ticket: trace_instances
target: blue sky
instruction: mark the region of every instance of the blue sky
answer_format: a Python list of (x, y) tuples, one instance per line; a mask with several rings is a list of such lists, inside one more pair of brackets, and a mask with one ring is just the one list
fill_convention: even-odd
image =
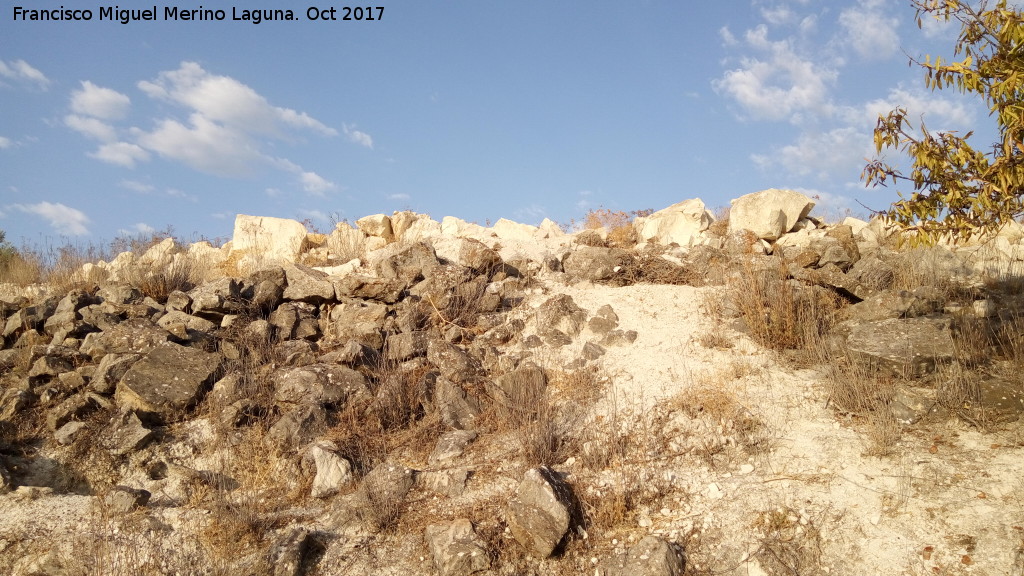
[[(303, 219), (328, 229), (332, 220), (412, 208), (438, 219), (450, 215), (485, 224), (503, 217), (536, 225), (544, 216), (564, 224), (599, 206), (618, 210), (657, 209), (698, 196), (710, 207), (727, 205), (731, 198), (774, 186), (798, 189), (822, 198), (823, 214), (883, 207), (896, 197), (892, 190), (865, 190), (859, 180), (877, 115), (900, 105), (925, 116), (930, 129), (966, 130), (992, 124), (984, 108), (953, 93), (925, 91), (920, 69), (908, 67), (906, 55), (951, 54), (957, 28), (930, 23), (918, 30), (910, 2), (887, 0), (590, 1), (578, 2), (467, 0), (436, 1), (382, 0), (383, 17), (376, 21), (307, 21), (304, 6), (293, 2), (203, 2), (202, 7), (225, 9), (227, 21), (165, 22), (159, 2), (157, 21), (122, 23), (97, 20), (101, 3), (77, 0), (63, 4), (93, 10), (92, 22), (15, 22), (11, 1), (0, 9), (0, 224), (13, 242), (39, 243), (64, 236), (89, 243), (171, 227), (183, 239), (229, 237), (235, 213)], [(233, 8), (292, 8), (300, 21), (254, 23), (231, 20)], [(41, 1), (29, 7), (60, 8), (61, 3)]]

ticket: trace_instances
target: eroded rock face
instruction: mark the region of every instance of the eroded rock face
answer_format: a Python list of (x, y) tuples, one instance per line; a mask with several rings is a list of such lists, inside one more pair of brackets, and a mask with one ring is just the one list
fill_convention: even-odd
[(118, 384), (115, 398), (124, 409), (134, 410), (168, 420), (173, 420), (184, 416), (183, 412), (197, 402), (207, 386), (212, 385), (220, 367), (220, 356), (168, 342), (155, 347), (142, 359), (131, 366)]
[(562, 542), (568, 533), (571, 521), (575, 514), (576, 503), (570, 487), (553, 471), (545, 466), (528, 470), (518, 488), (515, 496), (508, 504), (508, 524), (514, 538), (533, 555), (540, 558), (545, 558), (551, 555)]

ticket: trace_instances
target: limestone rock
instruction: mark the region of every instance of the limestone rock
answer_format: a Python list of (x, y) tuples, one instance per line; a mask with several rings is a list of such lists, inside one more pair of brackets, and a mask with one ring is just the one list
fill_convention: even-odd
[(847, 348), (852, 358), (872, 366), (887, 369), (899, 375), (910, 377), (920, 377), (935, 370), (936, 364), (951, 362), (954, 358), (954, 352), (949, 318), (920, 317), (905, 319), (890, 319), (853, 325), (847, 338)]
[(648, 242), (664, 245), (677, 244), (683, 247), (688, 247), (696, 244), (705, 230), (713, 223), (714, 219), (700, 199), (689, 199), (660, 210), (646, 217), (636, 219), (633, 225), (641, 242)]
[(504, 218), (500, 218), (492, 228), (493, 232), (499, 239), (506, 240), (512, 240), (530, 243), (534, 242), (538, 232), (537, 227), (508, 220)]
[(108, 427), (107, 432), (103, 440), (103, 444), (114, 456), (121, 456), (133, 453), (146, 445), (153, 436), (153, 431), (145, 426), (134, 412), (121, 412), (113, 419)]
[(268, 435), (271, 440), (282, 446), (293, 448), (307, 443), (317, 436), (326, 424), (326, 412), (320, 405), (306, 403), (298, 405), (284, 414), (269, 430)]
[(378, 259), (375, 268), (381, 278), (401, 281), (408, 286), (421, 280), (432, 272), (433, 268), (440, 264), (432, 247), (422, 241), (410, 245), (398, 244), (392, 244), (373, 256)]
[(326, 274), (308, 267), (300, 265), (286, 265), (284, 269), (287, 277), (287, 286), (284, 290), (283, 297), (287, 300), (307, 302), (313, 304), (320, 304), (335, 300), (335, 292), (334, 285)]
[(684, 552), (678, 545), (668, 542), (658, 536), (650, 535), (645, 537), (630, 549), (624, 558), (618, 558), (602, 564), (596, 572), (596, 576), (683, 576), (686, 565), (686, 557)]
[(252, 216), (240, 214), (236, 216), (232, 240), (232, 253), (239, 253), (248, 256), (261, 265), (273, 262), (296, 262), (306, 240), (307, 230), (301, 223), (293, 220), (277, 218)]
[(390, 304), (397, 302), (408, 285), (396, 279), (388, 279), (356, 274), (352, 274), (334, 281), (335, 288), (338, 299), (349, 298), (368, 299)]
[(562, 258), (562, 267), (565, 273), (573, 277), (593, 281), (608, 280), (616, 274), (617, 270), (625, 261), (625, 252), (619, 249), (588, 246), (580, 246), (569, 252)]
[(576, 504), (570, 488), (554, 471), (545, 467), (529, 469), (509, 505), (507, 522), (514, 538), (532, 554), (540, 558), (548, 558), (562, 542), (569, 530), (571, 521), (576, 514), (575, 510)]
[(469, 520), (461, 518), (447, 524), (432, 524), (427, 526), (424, 538), (433, 559), (434, 564), (441, 576), (463, 576), (490, 569), (490, 558), (484, 543), (476, 534)]
[(430, 339), (428, 333), (424, 331), (417, 331), (395, 334), (391, 336), (387, 339), (385, 350), (385, 356), (390, 360), (401, 362), (415, 357), (424, 356), (427, 352)]
[(361, 373), (346, 366), (322, 364), (313, 364), (306, 366), (285, 369), (275, 372), (273, 379), (275, 387), (275, 400), (293, 404), (342, 404), (350, 398), (369, 394), (366, 379)]
[(216, 354), (209, 353), (171, 343), (164, 343), (156, 347), (143, 358), (130, 367), (117, 386), (116, 397), (122, 407), (170, 419), (181, 416), (183, 411), (195, 404), (206, 386), (212, 383), (220, 366), (220, 357)]
[(432, 241), (437, 257), (441, 260), (479, 272), (486, 272), (501, 264), (501, 258), (497, 253), (482, 242), (476, 239), (455, 237), (457, 238), (439, 238)]
[(461, 455), (469, 444), (477, 438), (477, 433), (469, 430), (455, 430), (447, 432), (440, 437), (433, 451), (428, 458), (428, 462), (432, 465), (443, 463), (454, 459)]
[(435, 403), (445, 425), (458, 430), (468, 429), (473, 427), (477, 416), (481, 413), (481, 407), (478, 399), (470, 395), (460, 386), (442, 377), (438, 377), (435, 384)]
[(395, 238), (390, 217), (383, 214), (364, 216), (356, 221), (356, 227), (367, 236), (383, 238), (388, 243), (394, 242)]
[(791, 190), (775, 189), (767, 189), (732, 200), (729, 218), (729, 231), (734, 232), (742, 230), (750, 230), (761, 239), (773, 241), (791, 230), (797, 222), (806, 216), (815, 205), (813, 200), (805, 195)]
[(303, 462), (306, 467), (316, 470), (311, 489), (311, 496), (315, 498), (324, 498), (336, 494), (339, 490), (353, 481), (352, 467), (349, 461), (337, 454), (338, 447), (333, 443), (324, 441), (314, 444), (305, 454)]
[(473, 381), (481, 376), (481, 369), (478, 362), (469, 354), (458, 346), (439, 340), (431, 340), (427, 347), (427, 360), (437, 368), (443, 376), (457, 384), (461, 384)]
[(343, 302), (332, 307), (327, 315), (321, 315), (322, 330), (326, 337), (335, 341), (354, 341), (376, 350), (381, 349), (384, 340), (382, 333), (384, 321), (388, 313), (388, 307), (381, 303), (362, 300), (351, 300)]
[(115, 516), (126, 514), (137, 508), (145, 506), (151, 497), (151, 493), (143, 489), (136, 489), (121, 485), (118, 485), (109, 490), (103, 498), (104, 505), (107, 512)]

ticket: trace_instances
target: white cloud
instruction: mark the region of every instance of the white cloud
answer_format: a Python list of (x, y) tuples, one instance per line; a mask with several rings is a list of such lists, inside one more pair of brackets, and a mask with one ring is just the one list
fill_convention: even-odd
[(112, 164), (128, 167), (134, 167), (135, 163), (148, 160), (149, 156), (148, 152), (137, 145), (125, 142), (115, 142), (102, 145), (95, 152), (89, 153), (89, 156), (101, 161)]
[(310, 129), (326, 135), (336, 135), (337, 131), (328, 127), (304, 113), (270, 105), (265, 98), (248, 86), (232, 78), (210, 74), (195, 62), (182, 62), (177, 70), (161, 72), (155, 81), (140, 81), (137, 86), (149, 96), (186, 106), (206, 118), (243, 132), (262, 133), (278, 133), (287, 127)]
[(352, 142), (367, 148), (373, 149), (373, 140), (371, 135), (344, 124), (343, 129), (345, 134), (349, 139)]
[(719, 35), (722, 39), (723, 43), (727, 46), (734, 46), (740, 43), (738, 40), (726, 26), (719, 29)]
[(145, 223), (140, 222), (133, 225), (126, 229), (124, 228), (118, 230), (119, 234), (124, 235), (136, 235), (149, 236), (158, 231), (155, 228)]
[(123, 118), (128, 112), (130, 108), (130, 99), (125, 95), (108, 88), (99, 87), (88, 81), (82, 81), (82, 88), (73, 92), (71, 98), (71, 109), (76, 113), (103, 119), (110, 120)]
[(88, 137), (104, 142), (111, 142), (116, 140), (117, 136), (115, 128), (99, 119), (71, 114), (64, 117), (64, 121), (65, 125), (74, 130)]
[(900, 39), (896, 29), (899, 20), (886, 14), (883, 8), (886, 2), (878, 0), (860, 0), (856, 6), (844, 9), (839, 15), (839, 23), (844, 33), (843, 40), (851, 45), (859, 56), (867, 60), (884, 60), (896, 53), (900, 45)]
[(217, 123), (197, 112), (190, 116), (188, 126), (171, 119), (164, 119), (152, 132), (139, 132), (136, 137), (139, 145), (164, 157), (182, 162), (199, 171), (220, 176), (239, 177), (251, 175), (262, 157), (257, 148), (258, 144), (242, 133)]
[(873, 152), (871, 135), (853, 127), (840, 127), (824, 132), (805, 132), (800, 135), (796, 143), (785, 146), (767, 155), (756, 154), (752, 156), (753, 162), (763, 169), (782, 167), (789, 173), (802, 176), (811, 175), (823, 178), (864, 164), (864, 159)]
[(896, 108), (903, 108), (907, 110), (907, 117), (915, 127), (923, 116), (929, 126), (929, 130), (946, 130), (963, 129), (974, 124), (974, 111), (961, 100), (939, 96), (921, 89), (909, 90), (901, 86), (890, 90), (886, 97), (869, 101), (857, 108), (844, 110), (846, 119), (850, 123), (866, 123), (873, 126), (879, 115), (884, 115)]
[(335, 184), (325, 179), (314, 172), (303, 171), (300, 175), (299, 179), (304, 190), (309, 193), (314, 195), (321, 196), (336, 188)]
[(91, 221), (83, 212), (60, 203), (43, 202), (29, 205), (15, 203), (12, 207), (23, 212), (36, 215), (45, 219), (55, 231), (63, 235), (85, 235), (90, 234), (86, 226)]
[(39, 88), (46, 89), (51, 82), (43, 73), (33, 67), (23, 60), (20, 59), (12, 62), (6, 62), (0, 59), (0, 77), (18, 81), (25, 81), (36, 84)]
[(767, 53), (765, 58), (744, 57), (740, 62), (740, 67), (727, 71), (712, 83), (713, 89), (736, 100), (751, 118), (762, 120), (787, 120), (797, 123), (804, 119), (805, 114), (826, 111), (829, 106), (829, 87), (839, 75), (835, 70), (819, 66), (797, 54), (788, 40), (771, 42), (767, 37), (767, 28), (763, 25), (746, 32), (745, 42), (756, 50)]
[(118, 184), (120, 187), (143, 194), (148, 194), (155, 191), (155, 187), (149, 184), (131, 180), (121, 180)]
[(784, 5), (761, 8), (760, 12), (763, 19), (771, 24), (776, 25), (786, 24), (795, 20), (796, 16), (794, 12), (789, 7)]
[(397, 194), (392, 194), (387, 197), (389, 200), (402, 201), (407, 201), (411, 199), (411, 195), (404, 193), (395, 193)]
[(0, 149), (5, 149), (13, 147), (14, 144), (13, 141), (6, 137), (0, 136)]

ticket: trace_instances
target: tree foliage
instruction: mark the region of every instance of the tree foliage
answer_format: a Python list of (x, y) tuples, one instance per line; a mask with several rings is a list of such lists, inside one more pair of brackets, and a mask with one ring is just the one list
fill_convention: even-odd
[(874, 134), (876, 153), (893, 148), (905, 153), (911, 161), (909, 174), (876, 158), (865, 167), (861, 177), (869, 186), (909, 181), (915, 191), (907, 198), (900, 192), (901, 199), (881, 214), (889, 220), (918, 233), (920, 239), (931, 243), (945, 236), (953, 241), (966, 240), (975, 235), (995, 231), (1024, 212), (1024, 54), (1024, 21), (1020, 12), (1007, 6), (1007, 0), (971, 2), (955, 0), (910, 0), (917, 9), (917, 23), (920, 28), (924, 16), (961, 24), (952, 62), (929, 56), (922, 62), (911, 60), (925, 70), (926, 84), (932, 90), (952, 88), (966, 94), (977, 94), (987, 104), (998, 128), (998, 139), (988, 152), (976, 149), (968, 143), (973, 131), (961, 136), (952, 132), (930, 133), (922, 121), (918, 134), (913, 131), (905, 109), (899, 108), (879, 118)]

